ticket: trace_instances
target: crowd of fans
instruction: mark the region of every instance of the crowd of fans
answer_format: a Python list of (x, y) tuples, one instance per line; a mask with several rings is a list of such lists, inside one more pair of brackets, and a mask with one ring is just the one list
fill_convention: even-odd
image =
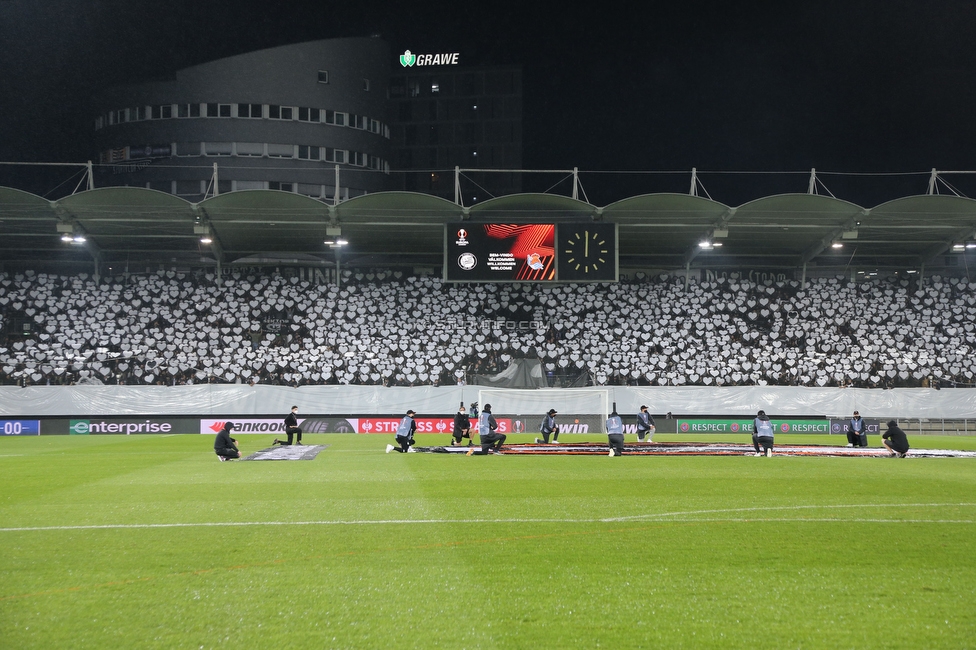
[(605, 284), (451, 284), (429, 276), (407, 276), (397, 271), (345, 272), (341, 286), (323, 285), (275, 273), (231, 273), (218, 282), (212, 273), (160, 273), (109, 277), (59, 276), (40, 273), (0, 274), (0, 383), (26, 385), (87, 383), (161, 385), (215, 383), (429, 385), (452, 384), (503, 371), (514, 358), (539, 359), (551, 381), (640, 385), (776, 385), (876, 387), (973, 386), (976, 369), (976, 284), (964, 279), (932, 277), (921, 283), (894, 277), (855, 282), (842, 278), (757, 283), (738, 278), (686, 283), (683, 277), (661, 275)]

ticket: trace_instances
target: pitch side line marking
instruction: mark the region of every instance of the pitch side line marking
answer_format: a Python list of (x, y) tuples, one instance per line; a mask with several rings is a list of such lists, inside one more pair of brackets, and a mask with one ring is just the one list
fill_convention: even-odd
[[(296, 521), (208, 522), (186, 523), (74, 525), (62, 526), (7, 527), (0, 528), (0, 532), (19, 532), (42, 531), (147, 529), (172, 528), (271, 526), (313, 526), (437, 524), (562, 523), (616, 523), (652, 519), (675, 519), (710, 514), (760, 512), (809, 509), (892, 508), (924, 507), (928, 508), (951, 507), (971, 507), (976, 505), (969, 503), (914, 503), (910, 504), (855, 504), (780, 506), (684, 511), (615, 518), (588, 518), (582, 519), (556, 518), (442, 519), (333, 520)], [(860, 519), (770, 518), (699, 518), (685, 521), (805, 521), (814, 522), (818, 521), (900, 523), (976, 523), (976, 520), (875, 519)]]
[(909, 503), (907, 504), (851, 504), (817, 505), (770, 506), (758, 507), (702, 510), (639, 515), (601, 519), (607, 522), (640, 521), (648, 519), (682, 517), (711, 514), (793, 510), (814, 509), (849, 509), (854, 508), (923, 507), (927, 508), (942, 507), (971, 507), (976, 505), (971, 503)]

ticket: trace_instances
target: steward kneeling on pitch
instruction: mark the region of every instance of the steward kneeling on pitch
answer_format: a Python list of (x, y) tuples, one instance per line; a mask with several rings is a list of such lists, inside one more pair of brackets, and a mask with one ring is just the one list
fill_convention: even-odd
[(759, 410), (753, 424), (754, 431), (753, 436), (753, 442), (757, 457), (762, 456), (771, 457), (774, 443), (774, 430), (771, 422), (764, 410)]
[(481, 445), (481, 451), (475, 451), (475, 448), (471, 448), (466, 454), (467, 456), (476, 455), (487, 455), (493, 453), (500, 453), (501, 445), (506, 441), (506, 435), (497, 433), (496, 431), (498, 427), (497, 423), (491, 412), (491, 404), (485, 404), (482, 412), (479, 417), (479, 433)]
[(398, 426), (395, 438), (398, 446), (391, 445), (387, 445), (386, 453), (393, 451), (400, 453), (407, 453), (416, 451), (411, 447), (415, 444), (414, 435), (416, 430), (415, 411), (411, 409), (406, 412), (406, 414)]
[(214, 449), (221, 462), (231, 459), (237, 459), (242, 456), (236, 445), (237, 441), (229, 436), (229, 432), (234, 429), (234, 424), (228, 421), (224, 423), (223, 428), (217, 433), (214, 444)]

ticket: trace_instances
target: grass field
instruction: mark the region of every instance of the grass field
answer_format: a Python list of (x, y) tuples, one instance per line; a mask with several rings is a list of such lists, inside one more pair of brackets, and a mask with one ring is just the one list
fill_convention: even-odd
[[(209, 435), (20, 437), (0, 439), (0, 648), (584, 648), (731, 647), (768, 648), (963, 648), (976, 646), (976, 468), (971, 459), (680, 457), (473, 457), (382, 453), (390, 435), (307, 435), (305, 443), (330, 445), (314, 461), (218, 463)], [(914, 437), (912, 446), (976, 449), (976, 438)], [(268, 446), (271, 436), (239, 436), (245, 453)], [(826, 443), (824, 436), (777, 436), (777, 441)], [(417, 444), (442, 444), (446, 436), (420, 436)]]

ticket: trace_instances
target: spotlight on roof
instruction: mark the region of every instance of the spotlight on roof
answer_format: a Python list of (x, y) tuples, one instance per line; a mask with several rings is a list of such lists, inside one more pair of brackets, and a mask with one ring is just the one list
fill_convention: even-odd
[(953, 245), (952, 250), (957, 251), (961, 251), (965, 249), (966, 248), (965, 244), (959, 243)]
[(86, 242), (86, 238), (82, 235), (75, 235), (72, 239), (72, 243), (77, 244), (81, 244)]
[(965, 246), (966, 249), (969, 249), (976, 248), (976, 242), (967, 242)]
[(65, 234), (61, 236), (61, 241), (67, 243), (71, 243), (73, 240), (73, 236), (69, 234)]
[(200, 239), (201, 244), (210, 244), (214, 241), (213, 240), (210, 236), (205, 236)]
[(705, 240), (698, 243), (699, 247), (706, 250), (712, 248), (712, 242), (708, 241), (709, 240)]
[(833, 242), (831, 246), (832, 248), (836, 249), (840, 249), (844, 246), (842, 242)]
[(719, 247), (723, 246), (723, 243), (718, 241), (711, 242), (713, 247)]

